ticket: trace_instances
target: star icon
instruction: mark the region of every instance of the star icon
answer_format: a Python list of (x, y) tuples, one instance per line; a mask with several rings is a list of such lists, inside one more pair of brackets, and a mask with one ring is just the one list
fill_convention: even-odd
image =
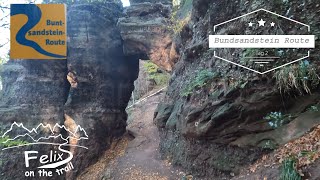
[(266, 21), (265, 22), (262, 18), (259, 22), (258, 20), (259, 26), (264, 26)]
[(247, 24), (249, 24), (249, 27), (252, 27), (254, 23), (251, 22)]
[(275, 23), (273, 22), (269, 24), (273, 27), (275, 26)]

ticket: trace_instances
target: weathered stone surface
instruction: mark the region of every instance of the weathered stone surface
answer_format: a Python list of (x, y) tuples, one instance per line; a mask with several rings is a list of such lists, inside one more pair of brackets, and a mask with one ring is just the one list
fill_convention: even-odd
[(239, 163), (243, 165), (248, 164), (257, 159), (262, 150), (256, 149), (249, 149), (240, 148), (236, 146), (226, 146), (222, 144), (218, 144), (213, 142), (208, 139), (192, 139), (179, 136), (176, 132), (169, 130), (162, 131), (163, 129), (160, 132), (160, 138), (163, 140), (160, 144), (160, 150), (163, 156), (170, 159), (174, 165), (182, 166), (185, 170), (185, 171), (191, 174), (195, 177), (202, 177), (201, 179), (211, 180), (213, 176), (216, 179), (221, 179), (220, 177), (224, 176), (233, 172), (239, 172), (243, 166), (239, 166)]
[(121, 13), (121, 7), (116, 4), (109, 4), (103, 5), (82, 5), (72, 6), (68, 12), (68, 31), (70, 39), (69, 46), (68, 67), (68, 71), (73, 74), (76, 81), (76, 86), (70, 88), (69, 96), (65, 108), (65, 115), (69, 117), (71, 125), (74, 123), (80, 125), (86, 129), (89, 139), (76, 144), (89, 147), (88, 151), (80, 148), (74, 149), (76, 157), (72, 160), (78, 171), (73, 174), (79, 174), (87, 166), (96, 161), (99, 156), (112, 142), (112, 138), (120, 136), (125, 132), (127, 116), (125, 109), (127, 105), (134, 87), (133, 82), (137, 78), (139, 67), (138, 60), (129, 58), (124, 55), (122, 49), (122, 42), (119, 29), (116, 25), (117, 19)]
[(125, 10), (125, 17), (119, 19), (118, 25), (121, 30), (121, 35), (124, 41), (124, 47), (123, 47), (125, 55), (138, 55), (139, 58), (144, 59), (149, 59), (159, 66), (168, 71), (171, 71), (174, 64), (177, 60), (177, 55), (170, 35), (170, 31), (167, 30), (168, 22), (169, 15), (171, 11), (171, 5), (166, 5), (159, 3), (151, 3), (147, 2), (145, 3), (133, 4)]
[[(38, 61), (32, 60), (10, 60), (3, 68), (1, 75), (3, 82), (3, 89), (0, 98), (0, 128), (1, 136), (6, 131), (10, 129), (10, 127), (14, 122), (19, 123), (23, 123), (24, 127), (29, 129), (36, 128), (40, 123), (49, 124), (53, 127), (56, 123), (61, 124), (65, 123), (63, 115), (64, 111), (63, 107), (66, 100), (69, 85), (66, 79), (67, 65), (66, 60), (42, 60)], [(34, 145), (12, 149), (0, 150), (0, 157), (1, 161), (0, 168), (0, 173), (1, 179), (8, 180), (21, 180), (24, 176), (24, 172), (28, 170), (36, 170), (39, 164), (38, 161), (30, 160), (30, 167), (26, 168), (24, 160), (24, 151), (29, 150), (29, 151), (36, 150), (41, 154), (47, 154), (53, 147), (49, 145)], [(13, 126), (13, 129), (8, 135), (12, 138), (29, 132), (17, 126)], [(44, 129), (39, 129), (38, 134), (31, 134), (34, 139), (50, 135), (52, 135)], [(49, 142), (54, 143), (61, 143), (61, 139), (50, 139)], [(61, 134), (66, 135), (61, 129), (56, 129), (55, 135)], [(33, 142), (31, 138), (25, 137), (19, 140), (24, 140), (28, 142)], [(59, 177), (54, 174), (53, 178), (58, 179), (63, 179), (63, 177)], [(1, 149), (4, 147), (0, 144)]]
[(159, 127), (165, 127), (167, 121), (170, 116), (171, 112), (172, 112), (173, 106), (172, 104), (159, 104), (154, 114), (155, 120), (154, 120), (156, 125)]
[(262, 147), (266, 145), (263, 142), (267, 141), (272, 142), (273, 146), (277, 147), (278, 146), (283, 145), (293, 139), (296, 139), (302, 136), (320, 122), (320, 112), (318, 111), (316, 112), (306, 112), (301, 114), (291, 122), (288, 125), (280, 127), (272, 131), (263, 132), (259, 133), (251, 134), (246, 135), (239, 138), (235, 141), (231, 143), (231, 144), (239, 146), (244, 146), (242, 145), (251, 146), (258, 146)]
[[(87, 140), (81, 140), (73, 139), (69, 141), (69, 145), (79, 145), (88, 147), (87, 150), (80, 147), (69, 146), (74, 156), (72, 162), (75, 169), (58, 177), (55, 174), (54, 179), (74, 179), (88, 166), (96, 161), (104, 150), (108, 149), (113, 138), (120, 136), (125, 132), (127, 115), (125, 111), (133, 89), (133, 82), (137, 78), (139, 69), (138, 58), (126, 57), (122, 50), (123, 46), (120, 31), (116, 25), (118, 19), (122, 13), (122, 8), (119, 3), (93, 3), (89, 4), (74, 5), (68, 8), (68, 55), (67, 60), (12, 60), (4, 66), (2, 74), (3, 80), (3, 87), (0, 104), (0, 131), (8, 130), (14, 121), (23, 123), (28, 128), (34, 128), (40, 123), (53, 125), (57, 123), (65, 126), (78, 137), (83, 137), (84, 131), (76, 131), (78, 124), (83, 128), (88, 136)], [(23, 150), (37, 150), (41, 154), (48, 154), (52, 147), (41, 145), (34, 145), (7, 151), (0, 151), (1, 160), (0, 171), (1, 179), (20, 180), (24, 175), (25, 167)], [(33, 161), (29, 170), (37, 171), (39, 164)], [(55, 134), (69, 135), (65, 130), (55, 129)], [(51, 134), (43, 131), (42, 136)], [(62, 142), (57, 139), (50, 142)], [(22, 133), (21, 129), (16, 133)]]
[[(228, 175), (232, 172), (236, 174), (244, 167), (255, 161), (264, 152), (263, 147), (264, 138), (276, 139), (275, 145), (283, 144), (306, 133), (315, 125), (319, 123), (318, 113), (311, 113), (307, 112), (308, 107), (320, 101), (318, 94), (319, 87), (313, 88), (314, 95), (302, 94), (290, 94), (280, 93), (272, 73), (262, 76), (255, 74), (226, 62), (215, 59), (213, 51), (208, 48), (208, 36), (214, 34), (213, 26), (230, 19), (260, 8), (265, 8), (296, 19), (308, 22), (320, 22), (317, 17), (315, 21), (309, 19), (320, 12), (314, 9), (316, 4), (309, 2), (305, 4), (296, 2), (267, 2), (257, 1), (244, 3), (240, 1), (226, 1), (194, 0), (191, 20), (189, 24), (185, 26), (177, 40), (181, 45), (181, 57), (175, 66), (166, 96), (159, 106), (154, 120), (160, 130), (161, 138), (160, 148), (164, 158), (172, 158), (172, 162), (186, 168), (192, 175), (199, 176), (203, 179), (222, 178), (221, 171)], [(279, 129), (273, 129), (263, 118), (271, 112), (281, 112), (292, 115), (292, 123), (285, 124)], [(201, 84), (201, 78), (196, 78), (204, 69), (219, 75), (211, 78)], [(317, 64), (317, 57), (310, 57), (310, 63)], [(192, 84), (200, 84), (188, 92)], [(235, 26), (233, 30), (237, 33), (240, 27)], [(313, 25), (313, 29), (319, 34), (319, 29)], [(168, 105), (170, 105), (170, 111), (163, 111)], [(232, 57), (232, 53), (226, 52), (227, 57)], [(319, 45), (319, 39), (315, 42)], [(279, 138), (276, 136), (284, 136)]]
[[(165, 117), (164, 116), (164, 121), (166, 121), (165, 128), (171, 130), (175, 130), (177, 125), (180, 114), (179, 113), (181, 110), (183, 103), (181, 101), (177, 101), (177, 103), (176, 101), (173, 108), (172, 109), (172, 113), (171, 111), (165, 114), (170, 114), (169, 118)], [(159, 120), (160, 119), (155, 119), (155, 122), (158, 122)], [(159, 116), (155, 116), (158, 118), (159, 118)], [(162, 114), (164, 113), (159, 112)], [(166, 120), (167, 118), (167, 122)]]

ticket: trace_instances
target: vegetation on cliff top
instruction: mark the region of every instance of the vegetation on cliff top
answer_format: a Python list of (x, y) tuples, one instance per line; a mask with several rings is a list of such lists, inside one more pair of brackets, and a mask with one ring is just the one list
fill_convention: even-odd
[(161, 70), (160, 69), (158, 66), (151, 61), (149, 60), (150, 61), (146, 61), (143, 65), (144, 68), (148, 74), (148, 76), (150, 80), (154, 80), (156, 83), (156, 85), (161, 87), (167, 85), (168, 81), (169, 81), (170, 75), (167, 73)]
[(280, 91), (284, 93), (288, 93), (294, 91), (298, 91), (301, 95), (305, 92), (311, 94), (312, 90), (319, 86), (320, 82), (320, 78), (318, 74), (317, 73), (317, 68), (314, 64), (310, 64), (308, 60), (304, 60), (306, 61), (302, 61), (298, 64), (297, 64), (286, 66), (282, 68), (275, 72), (274, 76), (276, 79), (276, 84)]
[(171, 31), (173, 32), (174, 36), (179, 35), (183, 28), (189, 21), (191, 17), (192, 5), (193, 0), (182, 0), (178, 2), (174, 0), (173, 2), (174, 6), (174, 7), (169, 20), (170, 20), (170, 24), (167, 28)]

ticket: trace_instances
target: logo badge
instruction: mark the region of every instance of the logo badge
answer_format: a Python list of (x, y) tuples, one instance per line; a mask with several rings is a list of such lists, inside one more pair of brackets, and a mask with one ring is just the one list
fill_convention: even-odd
[(11, 22), (10, 24), (11, 38), (10, 59), (65, 59), (67, 52), (67, 48), (66, 21), (66, 6), (62, 4), (11, 4)]
[(213, 27), (215, 35), (209, 35), (209, 47), (214, 49), (214, 54), (215, 58), (231, 63), (259, 74), (264, 74), (299, 61), (308, 58), (310, 55), (310, 49), (315, 48), (315, 36), (310, 34), (311, 29), (309, 25), (300, 22), (289, 18), (264, 9), (260, 9), (252, 12), (218, 24)]
[[(41, 123), (36, 127), (31, 129), (26, 128), (23, 124), (14, 122), (1, 136), (1, 146), (4, 147), (1, 151), (6, 151), (15, 150), (20, 148), (27, 147), (28, 150), (22, 150), (21, 155), (24, 159), (25, 170), (23, 171), (25, 177), (54, 177), (64, 175), (75, 168), (71, 162), (74, 156), (74, 147), (88, 149), (87, 147), (78, 145), (80, 141), (87, 140), (88, 136), (85, 130), (79, 125), (75, 125), (70, 129), (63, 125), (56, 124), (54, 125), (47, 124), (45, 125)], [(64, 131), (64, 135), (60, 133)]]

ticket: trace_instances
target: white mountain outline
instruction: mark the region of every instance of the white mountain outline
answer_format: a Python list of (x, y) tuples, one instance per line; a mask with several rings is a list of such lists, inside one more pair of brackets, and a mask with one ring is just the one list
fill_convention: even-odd
[[(58, 123), (55, 124), (53, 128), (52, 128), (50, 124), (45, 125), (42, 123), (40, 123), (36, 128), (32, 128), (30, 131), (28, 128), (24, 127), (23, 123), (18, 123), (14, 122), (11, 126), (10, 129), (5, 132), (2, 136), (3, 137), (5, 137), (7, 133), (11, 132), (15, 124), (17, 127), (25, 129), (28, 133), (21, 135), (18, 135), (12, 139), (9, 139), (2, 143), (4, 143), (14, 140), (20, 137), (22, 137), (29, 136), (35, 143), (29, 143), (24, 145), (43, 144), (55, 144), (53, 143), (39, 142), (41, 139), (60, 138), (66, 142), (60, 145), (68, 145), (67, 143), (69, 142), (68, 139), (74, 139), (79, 140), (84, 139), (88, 139), (88, 136), (85, 130), (79, 125), (77, 127), (75, 131), (76, 132), (72, 132), (67, 128), (63, 125), (59, 125)], [(35, 140), (29, 133), (36, 132), (34, 133), (38, 133), (37, 131), (40, 127), (47, 128), (49, 128), (52, 134), (54, 134), (54, 130), (56, 127), (61, 128), (63, 128), (73, 136), (75, 137), (68, 136), (67, 138), (63, 138), (61, 134), (60, 134), (56, 136), (40, 137), (39, 139)], [(82, 131), (86, 137), (75, 138), (78, 131)], [(15, 146), (7, 148), (1, 149), (3, 150), (11, 148), (23, 146), (21, 145), (17, 146)], [(83, 146), (77, 145), (73, 145), (71, 146), (76, 146), (88, 149), (88, 148)]]

